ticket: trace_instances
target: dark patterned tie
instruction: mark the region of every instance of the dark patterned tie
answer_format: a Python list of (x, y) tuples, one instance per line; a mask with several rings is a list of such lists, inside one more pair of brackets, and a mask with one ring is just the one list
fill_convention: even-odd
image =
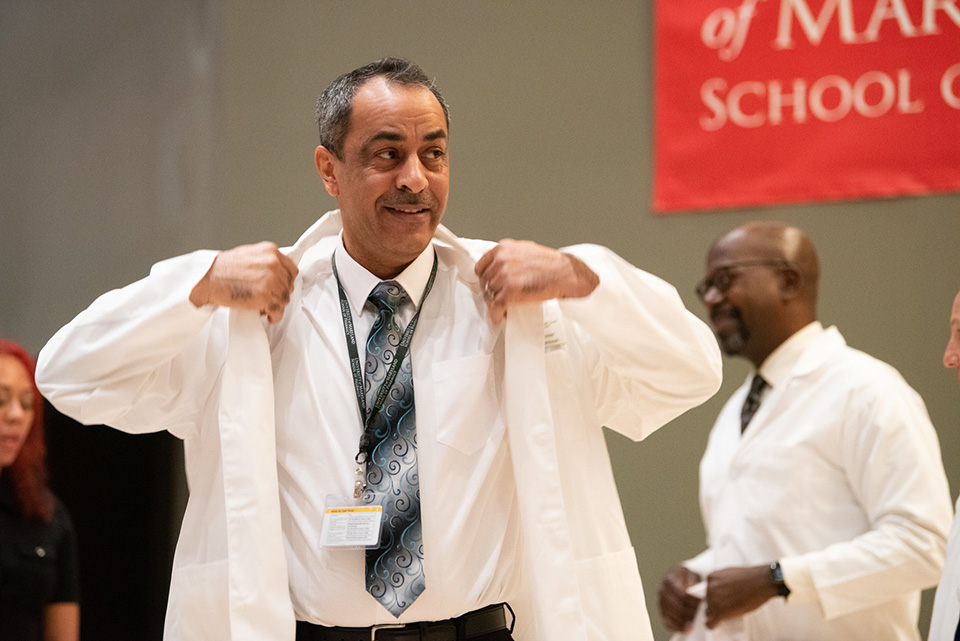
[[(366, 551), (366, 589), (394, 616), (399, 617), (425, 589), (416, 439), (414, 398), (411, 359), (407, 353), (388, 394), (367, 428), (371, 438), (371, 453), (367, 463), (365, 499), (369, 502), (376, 501), (382, 505), (384, 512), (379, 548)], [(368, 409), (372, 407), (401, 340), (401, 333), (394, 314), (407, 295), (397, 281), (386, 281), (377, 285), (367, 299), (377, 307), (378, 315), (367, 340), (364, 382)]]
[(758, 374), (753, 377), (749, 392), (742, 407), (741, 416), (741, 433), (744, 432), (747, 426), (759, 407), (762, 394), (768, 383)]

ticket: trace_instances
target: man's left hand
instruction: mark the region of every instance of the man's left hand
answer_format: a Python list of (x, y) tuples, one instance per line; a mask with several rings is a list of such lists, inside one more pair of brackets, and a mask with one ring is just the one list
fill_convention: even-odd
[(475, 271), (483, 288), (491, 319), (498, 326), (506, 316), (508, 307), (519, 304), (537, 302), (557, 298), (573, 298), (588, 296), (599, 285), (599, 277), (579, 259), (571, 255), (528, 241), (504, 239), (478, 260)]
[(758, 608), (777, 595), (777, 589), (770, 578), (770, 569), (768, 565), (747, 567), (733, 567), (714, 571), (707, 577), (706, 622), (707, 627), (712, 629), (725, 620), (742, 616)]

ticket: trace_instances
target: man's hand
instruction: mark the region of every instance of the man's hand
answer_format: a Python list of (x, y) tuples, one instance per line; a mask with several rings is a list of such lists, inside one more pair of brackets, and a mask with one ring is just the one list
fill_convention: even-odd
[(770, 569), (768, 565), (748, 567), (733, 567), (714, 571), (707, 577), (706, 620), (707, 627), (712, 629), (725, 620), (742, 616), (758, 608), (779, 593), (770, 576)]
[(589, 295), (599, 283), (599, 277), (579, 259), (571, 255), (527, 241), (517, 241), (505, 239), (478, 260), (475, 271), (483, 288), (491, 319), (498, 326), (506, 316), (508, 307), (519, 304), (544, 301), (549, 299), (583, 297)]
[(245, 245), (219, 253), (208, 271), (192, 290), (189, 299), (197, 307), (209, 305), (255, 310), (266, 316), (271, 323), (279, 322), (283, 318), (284, 308), (289, 301), (298, 269), (295, 263), (280, 251), (274, 243), (262, 242), (255, 245)]
[(667, 628), (675, 632), (683, 632), (687, 631), (695, 616), (700, 600), (686, 593), (687, 588), (701, 581), (701, 576), (685, 567), (679, 566), (670, 571), (664, 578), (661, 584), (659, 592), (659, 605), (662, 618)]

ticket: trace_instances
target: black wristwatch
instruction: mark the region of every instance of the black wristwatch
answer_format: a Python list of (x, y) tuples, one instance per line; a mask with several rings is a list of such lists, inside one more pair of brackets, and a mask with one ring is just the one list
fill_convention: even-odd
[(771, 579), (777, 590), (778, 595), (785, 598), (790, 594), (790, 590), (787, 586), (784, 581), (782, 569), (779, 561), (775, 561), (770, 566), (770, 573)]

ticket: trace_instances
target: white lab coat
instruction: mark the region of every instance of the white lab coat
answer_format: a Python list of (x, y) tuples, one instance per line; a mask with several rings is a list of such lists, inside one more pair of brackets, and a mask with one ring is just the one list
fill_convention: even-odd
[[(292, 641), (294, 620), (288, 589), (279, 510), (271, 356), (263, 321), (254, 313), (227, 309), (197, 310), (188, 301), (189, 292), (210, 266), (214, 253), (199, 252), (156, 264), (148, 278), (105, 295), (53, 337), (40, 355), (37, 382), (57, 408), (85, 423), (105, 423), (133, 433), (166, 429), (184, 439), (190, 497), (176, 553), (165, 631), (166, 641)], [(627, 534), (598, 417), (637, 440), (713, 394), (719, 386), (721, 367), (718, 349), (708, 328), (685, 309), (672, 286), (632, 267), (603, 247), (581, 246), (569, 248), (599, 274), (601, 285), (588, 298), (511, 308), (506, 324), (502, 401), (517, 486), (536, 640), (612, 641), (652, 639), (636, 559)], [(605, 405), (601, 410), (583, 402), (585, 391), (572, 376), (562, 348), (545, 354), (544, 313), (585, 328), (601, 348)], [(289, 252), (300, 268), (293, 299), (302, 293), (303, 279), (319, 261), (329, 261), (341, 224), (335, 211), (314, 224)], [(468, 287), (481, 297), (472, 264), (492, 244), (458, 239), (441, 226), (434, 241), (440, 260), (458, 266), (457, 287)], [(432, 301), (444, 295), (436, 287)]]
[(956, 632), (960, 623), (960, 499), (956, 507), (957, 514), (949, 535), (946, 560), (937, 590), (932, 614), (928, 641), (954, 641)]
[(676, 639), (723, 641), (813, 640), (820, 641), (918, 641), (917, 622), (921, 589), (935, 585), (940, 572), (952, 509), (937, 438), (921, 399), (892, 367), (848, 346), (836, 328), (828, 328), (801, 354), (785, 381), (770, 390), (741, 438), (740, 413), (750, 379), (728, 400), (712, 430), (700, 469), (701, 506), (710, 548), (685, 564), (704, 577), (714, 569), (765, 564), (780, 559), (791, 594), (788, 599), (774, 598), (755, 611), (708, 632), (699, 620), (690, 635), (676, 635)]

